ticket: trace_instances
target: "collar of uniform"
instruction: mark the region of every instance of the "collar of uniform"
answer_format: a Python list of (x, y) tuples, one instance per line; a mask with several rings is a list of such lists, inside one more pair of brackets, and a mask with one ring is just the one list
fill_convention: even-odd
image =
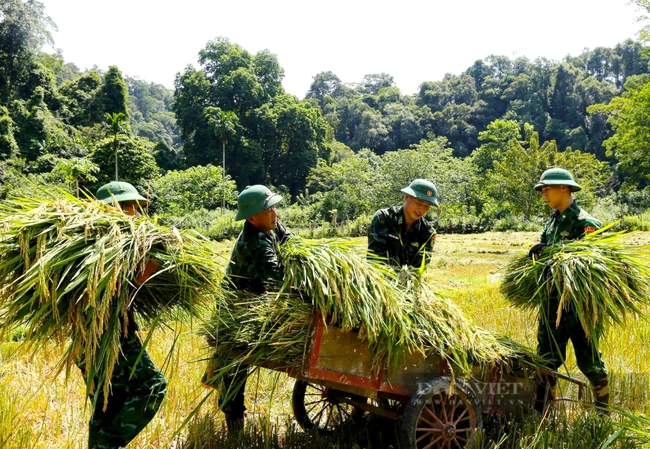
[(564, 221), (578, 216), (580, 211), (580, 209), (575, 200), (574, 200), (571, 205), (560, 214), (559, 211), (556, 211), (559, 217), (557, 218), (561, 221)]
[(405, 223), (405, 217), (403, 209), (404, 206), (402, 204), (397, 210), (397, 223), (400, 227), (401, 226)]
[(403, 210), (404, 206), (403, 205), (399, 207), (398, 212), (399, 212), (398, 217), (398, 224), (403, 227), (404, 231), (407, 232), (413, 232), (420, 227), (421, 223), (423, 222), (422, 217), (421, 217), (414, 222), (411, 227), (408, 231), (406, 231), (406, 227), (404, 211)]
[(244, 240), (254, 239), (258, 239), (262, 236), (264, 237), (268, 237), (267, 234), (261, 231), (249, 222), (246, 220), (245, 222), (243, 231), (244, 235)]

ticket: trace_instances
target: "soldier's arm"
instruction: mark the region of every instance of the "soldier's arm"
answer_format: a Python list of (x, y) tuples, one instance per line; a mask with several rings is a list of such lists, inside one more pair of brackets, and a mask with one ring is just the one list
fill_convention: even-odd
[(284, 274), (283, 270), (275, 250), (270, 242), (264, 241), (259, 247), (255, 249), (252, 255), (255, 262), (250, 267), (248, 271), (249, 278), (257, 280), (261, 286), (261, 291), (265, 291), (274, 286), (278, 286), (283, 283)]
[(369, 229), (368, 236), (368, 248), (367, 259), (379, 259), (384, 260), (388, 258), (388, 246), (387, 242), (389, 233), (386, 224), (387, 217), (381, 211), (377, 211), (373, 216)]

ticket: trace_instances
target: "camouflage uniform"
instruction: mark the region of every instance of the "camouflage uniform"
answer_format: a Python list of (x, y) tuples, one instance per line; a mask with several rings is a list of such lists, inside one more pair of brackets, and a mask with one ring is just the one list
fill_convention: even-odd
[[(577, 362), (579, 368), (592, 383), (607, 377), (607, 373), (599, 353), (590, 343), (583, 328), (574, 312), (563, 313), (559, 326), (555, 326), (557, 316), (558, 298), (554, 297), (549, 303), (548, 309), (544, 311), (539, 323), (537, 336), (538, 342), (538, 354), (545, 356), (551, 360), (551, 368), (556, 369), (560, 367), (566, 358), (566, 349), (569, 339), (572, 341)], [(562, 213), (556, 210), (546, 224), (541, 237), (541, 243), (552, 245), (560, 243), (564, 240), (572, 240), (581, 238), (587, 232), (593, 232), (602, 226), (601, 222), (593, 217), (577, 205), (575, 201)], [(597, 348), (598, 335), (595, 335), (594, 342)]]
[[(565, 362), (568, 340), (572, 341), (578, 367), (591, 383), (596, 397), (596, 406), (606, 409), (609, 396), (608, 381), (608, 375), (600, 353), (597, 348), (598, 344), (599, 333), (593, 336), (593, 344), (589, 340), (583, 327), (574, 311), (570, 310), (563, 313), (559, 325), (556, 327), (557, 311), (559, 306), (558, 297), (554, 296), (550, 300), (546, 310), (543, 310), (538, 325), (537, 338), (538, 344), (537, 353), (549, 360), (549, 369), (556, 370)], [(546, 224), (541, 237), (541, 243), (549, 245), (558, 244), (565, 240), (573, 240), (581, 238), (588, 232), (593, 232), (602, 226), (601, 222), (593, 217), (577, 205), (575, 201), (561, 213), (556, 209)], [(542, 388), (538, 389), (537, 408), (542, 411), (543, 396), (542, 389), (546, 385), (542, 383)], [(549, 379), (553, 391), (555, 387), (556, 379)]]
[[(247, 221), (246, 221), (233, 249), (229, 263), (226, 269), (226, 275), (233, 286), (239, 290), (247, 290), (257, 294), (261, 294), (274, 284), (281, 284), (284, 276), (283, 269), (277, 256), (277, 247), (294, 235), (278, 222), (277, 227), (268, 234), (260, 231)], [(224, 388), (220, 390), (220, 402), (222, 411), (226, 414), (227, 421), (234, 422), (242, 422), (246, 408), (244, 404), (244, 395), (246, 379), (248, 375), (248, 366), (241, 365), (234, 375), (225, 375), (223, 379)]]
[[(106, 411), (103, 410), (105, 397), (101, 388), (89, 397), (94, 403), (93, 413), (89, 424), (89, 438), (88, 448), (93, 449), (113, 449), (126, 447), (154, 417), (162, 402), (166, 391), (167, 381), (151, 360), (147, 352), (143, 350), (141, 342), (136, 332), (138, 330), (133, 315), (129, 312), (129, 328), (126, 336), (120, 336), (120, 352), (112, 375)], [(83, 363), (78, 363), (84, 375)], [(94, 378), (94, 384), (98, 386), (98, 380)], [(130, 373), (136, 365), (135, 372)]]
[(269, 285), (281, 283), (284, 275), (283, 270), (277, 256), (277, 247), (293, 235), (280, 223), (268, 235), (260, 231), (246, 220), (244, 227), (237, 240), (231, 255), (230, 261), (226, 269), (226, 274), (234, 287), (238, 289), (247, 290), (257, 293), (264, 293)]
[(429, 264), (436, 235), (436, 231), (425, 218), (421, 218), (414, 222), (410, 229), (406, 232), (406, 224), (402, 206), (395, 206), (378, 210), (373, 216), (369, 230), (368, 239), (368, 257), (390, 262), (390, 265), (419, 267), (425, 257), (425, 264)]

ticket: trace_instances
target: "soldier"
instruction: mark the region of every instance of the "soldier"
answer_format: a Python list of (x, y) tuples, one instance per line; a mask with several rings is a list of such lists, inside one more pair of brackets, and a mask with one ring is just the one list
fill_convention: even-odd
[[(167, 382), (164, 376), (153, 363), (137, 335), (138, 327), (133, 313), (130, 309), (127, 313), (128, 328), (119, 338), (120, 352), (111, 377), (109, 393), (106, 410), (103, 409), (105, 399), (102, 388), (97, 389), (90, 395), (95, 404), (89, 426), (89, 449), (114, 449), (126, 447), (153, 418), (162, 403), (166, 390)], [(114, 206), (120, 206), (127, 215), (138, 216), (140, 207), (147, 204), (147, 200), (141, 196), (131, 184), (124, 182), (112, 182), (99, 188), (96, 198)], [(142, 272), (135, 277), (135, 283), (139, 285), (145, 282), (157, 267), (155, 261), (149, 261)], [(79, 365), (87, 382), (82, 360)], [(96, 387), (98, 382), (96, 377), (93, 381)]]
[[(594, 394), (594, 404), (601, 413), (608, 409), (609, 399), (608, 375), (600, 353), (597, 349), (599, 335), (594, 336), (593, 345), (589, 340), (575, 312), (570, 311), (563, 313), (559, 324), (556, 328), (558, 301), (557, 296), (551, 299), (548, 309), (542, 311), (537, 334), (538, 346), (537, 350), (538, 354), (550, 360), (550, 368), (556, 370), (565, 362), (568, 340), (572, 341), (578, 367), (591, 383)], [(551, 208), (555, 210), (545, 225), (541, 237), (541, 241), (533, 246), (528, 254), (537, 259), (546, 247), (560, 243), (565, 240), (573, 240), (581, 238), (587, 233), (596, 231), (602, 226), (601, 222), (579, 207), (571, 194), (582, 189), (574, 180), (570, 172), (560, 168), (552, 168), (544, 172), (534, 189), (542, 192), (542, 197)], [(547, 382), (553, 397), (555, 393), (556, 378), (550, 378), (539, 381), (537, 399), (535, 407), (539, 412), (543, 411), (546, 396)]]
[[(294, 235), (279, 222), (275, 205), (282, 200), (281, 196), (273, 193), (263, 185), (253, 185), (244, 189), (238, 197), (238, 210), (235, 220), (246, 220), (233, 249), (229, 263), (226, 269), (226, 275), (231, 285), (238, 290), (245, 290), (255, 294), (263, 294), (270, 286), (282, 284), (284, 273), (277, 255), (277, 247)], [(245, 411), (244, 396), (245, 384), (248, 373), (248, 366), (239, 366), (235, 375), (225, 375), (223, 380), (224, 384), (220, 399), (220, 406), (225, 415), (229, 431), (242, 429)], [(203, 382), (207, 386), (211, 386), (209, 382), (211, 366), (208, 366)]]
[(368, 239), (368, 258), (383, 261), (400, 267), (404, 265), (419, 267), (430, 262), (432, 251), (436, 236), (436, 231), (424, 217), (432, 205), (439, 208), (436, 186), (426, 179), (416, 179), (400, 191), (405, 193), (403, 205), (378, 210), (373, 216), (369, 230)]

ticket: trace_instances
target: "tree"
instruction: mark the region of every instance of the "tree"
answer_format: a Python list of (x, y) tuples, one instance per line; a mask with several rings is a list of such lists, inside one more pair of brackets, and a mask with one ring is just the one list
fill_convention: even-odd
[[(205, 166), (197, 166), (181, 171), (171, 170), (151, 184), (157, 198), (156, 207), (161, 214), (184, 215), (201, 209), (214, 210), (221, 204), (225, 203), (233, 205), (237, 203), (237, 193), (234, 181), (227, 174), (224, 178), (222, 168), (209, 165)], [(225, 178), (226, 183), (222, 184)]]
[(44, 5), (36, 0), (0, 0), (0, 105), (8, 106), (10, 100), (16, 97), (16, 93), (25, 81), (34, 65), (34, 56), (39, 50), (44, 43), (54, 44), (49, 29), (56, 29), (56, 25), (44, 12)]
[(542, 209), (543, 202), (541, 196), (534, 188), (541, 175), (546, 169), (554, 167), (562, 167), (572, 172), (577, 182), (583, 186), (584, 190), (581, 194), (586, 206), (593, 200), (597, 185), (604, 184), (609, 175), (607, 163), (597, 161), (593, 155), (574, 150), (559, 152), (554, 141), (546, 141), (540, 147), (538, 133), (529, 125), (525, 123), (523, 143), (515, 139), (510, 140), (502, 157), (494, 163), (494, 168), (488, 175), (488, 183), (489, 195), (493, 203), (499, 208), (506, 211), (510, 214), (522, 216), (527, 220), (534, 214), (539, 213)]
[(613, 98), (608, 105), (600, 104), (589, 107), (588, 112), (592, 114), (604, 113), (608, 116), (607, 120), (614, 131), (613, 135), (603, 142), (607, 150), (607, 155), (616, 157), (618, 161), (616, 167), (618, 171), (626, 176), (625, 180), (627, 184), (647, 185), (650, 180), (650, 75), (631, 76), (625, 84), (625, 91), (621, 97)]
[(79, 183), (80, 179), (84, 185), (89, 182), (94, 182), (98, 179), (93, 175), (100, 170), (99, 166), (86, 158), (73, 158), (71, 159), (64, 159), (59, 161), (52, 171), (52, 174), (62, 177), (69, 186), (74, 186), (77, 198), (79, 195)]
[(117, 66), (110, 66), (108, 71), (104, 77), (104, 82), (101, 87), (98, 98), (101, 105), (101, 111), (106, 114), (123, 114), (125, 120), (129, 119), (128, 102), (128, 89), (120, 71)]
[(517, 122), (510, 120), (495, 120), (488, 125), (485, 131), (479, 132), (479, 140), (486, 142), (472, 153), (473, 162), (481, 175), (485, 175), (489, 171), (493, 170), (494, 166), (494, 162), (500, 160), (502, 155), (508, 147), (508, 143), (512, 140), (521, 140), (521, 129)]
[[(146, 192), (148, 188), (149, 181), (159, 176), (159, 168), (151, 152), (152, 143), (145, 139), (140, 138), (127, 134), (118, 134), (117, 137), (120, 157), (118, 162), (119, 166), (120, 180), (128, 182)], [(100, 170), (97, 176), (97, 183), (88, 188), (96, 188), (113, 180), (111, 173), (114, 169), (115, 147), (114, 138), (108, 137), (100, 141), (89, 157), (91, 161), (99, 166)]]
[(0, 106), (0, 160), (4, 160), (9, 159), (17, 155), (19, 149), (14, 136), (14, 129), (15, 125), (8, 112), (7, 108), (3, 106)]
[(119, 181), (118, 170), (118, 157), (119, 141), (118, 136), (129, 132), (126, 127), (126, 116), (121, 112), (117, 113), (106, 113), (106, 117), (108, 121), (105, 125), (109, 134), (112, 138), (112, 145), (115, 163), (115, 181)]
[(212, 107), (208, 107), (206, 110), (206, 117), (209, 125), (213, 128), (216, 135), (220, 138), (222, 145), (222, 183), (223, 187), (222, 206), (222, 214), (225, 210), (226, 186), (226, 169), (225, 167), (226, 155), (225, 151), (229, 136), (235, 134), (235, 132), (238, 121), (237, 115), (232, 111), (224, 111), (218, 108)]
[(310, 99), (312, 98), (317, 100), (322, 111), (324, 107), (324, 101), (327, 96), (335, 96), (336, 92), (341, 88), (342, 84), (341, 80), (331, 71), (321, 72), (315, 75), (308, 91), (305, 96), (305, 98)]

